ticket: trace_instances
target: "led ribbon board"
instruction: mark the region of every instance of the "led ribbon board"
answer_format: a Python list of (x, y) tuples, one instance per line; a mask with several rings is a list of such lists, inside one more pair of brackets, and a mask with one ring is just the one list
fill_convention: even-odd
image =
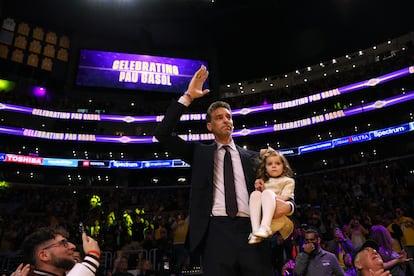
[[(93, 160), (75, 159), (55, 158), (37, 157), (20, 155), (8, 153), (0, 153), (0, 162), (18, 163), (23, 164), (45, 166), (68, 167), (83, 167), (106, 168), (141, 169), (172, 168), (187, 168), (191, 166), (181, 159), (163, 160), (134, 161), (108, 160)], [(353, 135), (300, 146), (287, 149), (280, 149), (278, 150), (287, 156), (291, 156), (300, 155), (317, 151), (321, 151), (356, 143), (360, 143), (391, 136), (405, 134), (414, 131), (414, 122), (408, 122), (398, 125), (392, 126), (385, 128)]]
[[(375, 86), (404, 77), (414, 73), (414, 66), (410, 66), (378, 77), (352, 84), (326, 91), (320, 92), (300, 98), (282, 102), (242, 108), (232, 110), (233, 117), (242, 116), (246, 116), (250, 114), (266, 112), (291, 108), (322, 100), (352, 92), (361, 90), (365, 88)], [(0, 110), (28, 114), (35, 116), (45, 117), (55, 119), (94, 121), (104, 121), (126, 123), (142, 123), (161, 122), (165, 115), (151, 116), (130, 116), (98, 114), (56, 111), (20, 106), (4, 103), (0, 103)], [(205, 120), (206, 113), (182, 114), (180, 121), (196, 121)]]
[[(355, 115), (406, 102), (414, 99), (414, 90), (401, 95), (396, 96), (355, 107), (345, 109), (305, 118), (293, 121), (278, 123), (270, 126), (266, 126), (240, 129), (233, 132), (233, 137), (237, 137), (253, 135), (258, 135), (267, 133), (276, 132), (299, 128)], [(96, 142), (113, 143), (128, 143), (132, 144), (145, 143), (152, 143), (159, 142), (152, 136), (114, 136), (91, 134), (62, 133), (24, 128), (19, 128), (4, 126), (0, 126), (0, 133), (11, 135), (23, 136), (35, 138), (55, 140), (70, 141)], [(178, 134), (182, 139), (188, 141), (214, 140), (214, 136), (210, 133), (194, 133), (192, 134)]]

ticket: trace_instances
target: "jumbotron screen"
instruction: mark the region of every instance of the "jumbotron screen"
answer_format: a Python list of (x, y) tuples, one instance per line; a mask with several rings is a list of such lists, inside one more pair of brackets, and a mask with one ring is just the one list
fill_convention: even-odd
[[(208, 67), (207, 61), (199, 60), (156, 56), (112, 52), (84, 49), (80, 49), (80, 56), (76, 78), (76, 85), (90, 87), (100, 87), (120, 89), (140, 90), (179, 93), (184, 92), (195, 71), (199, 69), (202, 64)], [(208, 88), (209, 84), (207, 79), (205, 88)]]

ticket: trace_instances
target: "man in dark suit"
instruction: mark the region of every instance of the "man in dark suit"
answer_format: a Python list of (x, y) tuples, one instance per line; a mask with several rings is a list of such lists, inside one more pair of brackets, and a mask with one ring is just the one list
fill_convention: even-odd
[[(214, 136), (214, 143), (206, 144), (198, 142), (186, 142), (174, 133), (174, 129), (178, 125), (180, 118), (192, 101), (207, 94), (210, 89), (203, 89), (203, 85), (209, 74), (205, 66), (201, 66), (190, 82), (187, 90), (178, 100), (170, 105), (163, 120), (157, 128), (154, 135), (160, 143), (192, 165), (190, 214), (189, 237), (190, 252), (197, 252), (201, 254), (204, 276), (239, 275), (259, 276), (274, 275), (271, 260), (271, 249), (268, 241), (252, 245), (248, 244), (248, 238), (251, 231), (248, 202), (249, 195), (255, 188), (255, 183), (258, 152), (247, 150), (236, 145), (232, 139), (233, 123), (230, 106), (226, 102), (218, 101), (211, 104), (206, 114), (207, 128)], [(226, 208), (223, 165), (225, 151), (230, 151), (234, 175), (234, 180), (237, 199), (237, 214), (233, 216), (228, 215)], [(228, 150), (222, 147), (228, 145)]]

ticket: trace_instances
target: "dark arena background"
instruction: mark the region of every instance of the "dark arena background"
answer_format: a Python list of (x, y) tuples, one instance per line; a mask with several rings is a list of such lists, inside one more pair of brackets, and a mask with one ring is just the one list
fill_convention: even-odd
[[(231, 103), (234, 119), (234, 138), (239, 145), (255, 150), (271, 147), (279, 150), (286, 155), (295, 173), (297, 209), (292, 217), (297, 228), (315, 226), (321, 233), (323, 241), (330, 241), (335, 227), (346, 229), (352, 219), (358, 219), (366, 229), (375, 224), (388, 225), (384, 218), (393, 217), (396, 208), (402, 208), (408, 217), (414, 217), (414, 81), (414, 25), (408, 1), (328, 1), (293, 3), (289, 1), (123, 0), (24, 1), (4, 0), (0, 5), (0, 272), (10, 275), (21, 261), (20, 245), (24, 237), (39, 226), (63, 227), (69, 233), (70, 239), (80, 244), (78, 222), (83, 222), (89, 234), (98, 239), (103, 251), (100, 276), (113, 271), (117, 258), (122, 255), (128, 256), (128, 269), (136, 276), (147, 259), (158, 275), (203, 275), (198, 257), (188, 258), (177, 233), (174, 226), (188, 216), (191, 166), (160, 146), (152, 134), (170, 102), (182, 95), (193, 73), (204, 63), (210, 72), (207, 85), (212, 90), (209, 95), (194, 102), (176, 132), (184, 139), (209, 143), (212, 139), (204, 124), (206, 108), (214, 100), (220, 99)], [(282, 266), (300, 250), (296, 232), (284, 243), (275, 238), (273, 264), (281, 276)], [(156, 242), (167, 230), (170, 251)]]

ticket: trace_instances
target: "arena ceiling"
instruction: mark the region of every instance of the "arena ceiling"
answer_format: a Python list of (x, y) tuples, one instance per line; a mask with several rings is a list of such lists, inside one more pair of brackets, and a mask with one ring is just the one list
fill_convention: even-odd
[(220, 83), (231, 82), (284, 73), (362, 49), (366, 48), (412, 31), (414, 24), (410, 2), (402, 0), (392, 1), (379, 0), (375, 1), (342, 0), (320, 1), (242, 0), (238, 1), (224, 0), (126, 0), (45, 0), (39, 1), (3, 0), (0, 9), (0, 16), (5, 17), (9, 16), (52, 28), (59, 32), (80, 35), (82, 40), (98, 38), (118, 44), (119, 50), (124, 46), (126, 50), (134, 49), (136, 53), (149, 52), (153, 49), (183, 50), (193, 53), (204, 53), (204, 49), (217, 58)]

